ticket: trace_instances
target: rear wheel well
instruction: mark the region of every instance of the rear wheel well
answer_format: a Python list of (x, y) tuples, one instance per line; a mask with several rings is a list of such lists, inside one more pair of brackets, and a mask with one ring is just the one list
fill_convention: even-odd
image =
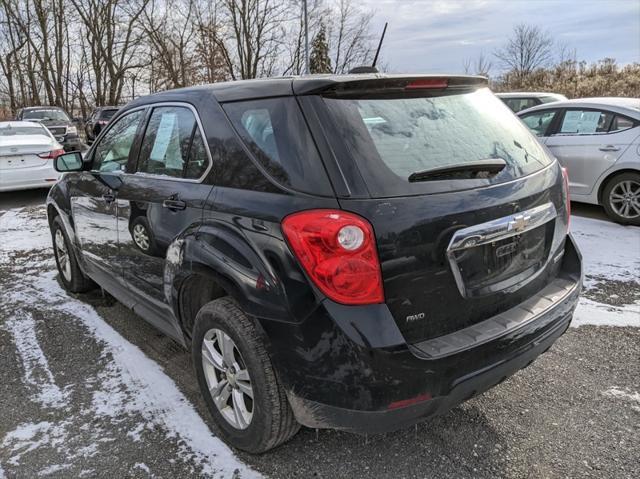
[(179, 302), (180, 320), (183, 331), (190, 340), (195, 323), (196, 315), (204, 305), (214, 300), (228, 295), (228, 292), (214, 280), (201, 274), (195, 274), (188, 277), (182, 284), (180, 289)]
[(602, 205), (602, 196), (605, 189), (608, 183), (615, 177), (622, 174), (627, 173), (639, 173), (639, 170), (632, 169), (623, 169), (615, 171), (609, 174), (601, 183), (598, 192), (598, 204)]

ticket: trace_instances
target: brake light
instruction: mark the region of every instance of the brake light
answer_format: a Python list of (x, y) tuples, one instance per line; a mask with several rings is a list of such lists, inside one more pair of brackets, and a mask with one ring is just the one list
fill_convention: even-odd
[(287, 216), (282, 222), (283, 233), (297, 259), (316, 286), (329, 298), (339, 303), (351, 305), (376, 304), (384, 302), (382, 281), (373, 228), (365, 219), (355, 214), (338, 210), (309, 210)]
[(37, 155), (39, 158), (46, 159), (54, 159), (61, 155), (65, 153), (64, 149), (55, 149), (57, 150), (53, 150), (46, 152), (41, 153)]
[(565, 202), (567, 218), (567, 233), (569, 229), (571, 211), (571, 207), (569, 185), (568, 169), (564, 167), (561, 167), (563, 179), (563, 199)]
[(440, 78), (426, 78), (412, 81), (405, 86), (405, 89), (409, 90), (418, 89), (431, 89), (448, 88), (448, 80)]

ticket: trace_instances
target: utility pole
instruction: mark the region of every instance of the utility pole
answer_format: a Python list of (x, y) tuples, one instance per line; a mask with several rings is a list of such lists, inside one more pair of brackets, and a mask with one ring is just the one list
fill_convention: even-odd
[(308, 26), (308, 11), (307, 0), (303, 0), (304, 27), (305, 45), (305, 73), (308, 74), (310, 73), (309, 56), (309, 49)]

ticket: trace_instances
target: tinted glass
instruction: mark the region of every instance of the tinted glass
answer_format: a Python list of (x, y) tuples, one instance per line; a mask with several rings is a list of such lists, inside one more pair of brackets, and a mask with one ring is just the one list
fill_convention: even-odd
[(51, 120), (70, 121), (69, 117), (68, 117), (64, 111), (56, 109), (39, 109), (37, 110), (28, 110), (23, 112), (22, 118), (26, 120)]
[(189, 154), (189, 158), (185, 172), (184, 177), (190, 179), (198, 179), (204, 174), (209, 164), (209, 160), (203, 139), (199, 129), (195, 127), (193, 138)]
[(557, 110), (546, 110), (528, 114), (522, 118), (523, 121), (538, 137), (545, 136), (547, 131), (557, 112)]
[(144, 115), (144, 110), (138, 110), (122, 117), (115, 122), (102, 138), (94, 150), (93, 169), (101, 172), (121, 170), (125, 168), (138, 126)]
[[(377, 166), (368, 153), (374, 151), (389, 171), (406, 182), (412, 173), (450, 165), (479, 160), (498, 158), (505, 160), (513, 176), (517, 177), (531, 173), (548, 164), (549, 160), (534, 137), (487, 88), (472, 93), (420, 98), (378, 99), (325, 99), (337, 120), (341, 117), (349, 119), (348, 129), (341, 134), (352, 141), (352, 149), (361, 159), (360, 168), (370, 170)], [(376, 173), (384, 175), (384, 170)]]
[(151, 174), (182, 178), (188, 158), (192, 134), (196, 123), (194, 115), (191, 110), (185, 107), (158, 107), (154, 109), (146, 129), (140, 152), (137, 171)]
[(322, 163), (305, 121), (294, 97), (281, 98), (232, 103), (223, 105), (236, 130), (259, 163), (264, 167), (271, 177), (281, 184), (302, 191), (321, 194), (325, 194), (331, 191)]
[(584, 110), (572, 109), (565, 112), (559, 132), (560, 135), (575, 134), (579, 135), (600, 133), (604, 133), (608, 132), (612, 119), (613, 113), (593, 110)]
[(112, 118), (118, 110), (117, 109), (113, 109), (111, 110), (102, 110), (100, 113), (100, 119), (104, 119), (107, 120)]
[(609, 131), (612, 132), (622, 131), (633, 127), (635, 122), (629, 118), (618, 115), (616, 115), (613, 120)]
[(518, 112), (522, 110), (536, 106), (538, 102), (531, 98), (510, 98), (504, 99), (505, 103), (515, 112)]
[(10, 127), (0, 127), (0, 136), (6, 137), (10, 136), (23, 135), (40, 135), (44, 136), (49, 137), (48, 133), (43, 127), (39, 126), (14, 126)]

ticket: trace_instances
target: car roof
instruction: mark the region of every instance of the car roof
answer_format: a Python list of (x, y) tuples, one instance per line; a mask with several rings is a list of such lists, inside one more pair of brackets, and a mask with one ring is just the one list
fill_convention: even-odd
[(57, 106), (51, 106), (44, 105), (40, 106), (36, 106), (26, 107), (22, 108), (23, 111), (30, 110), (39, 110), (43, 109), (48, 110), (60, 110), (64, 111), (65, 110), (61, 107)]
[(25, 121), (3, 121), (5, 122), (0, 122), (0, 128), (7, 128), (28, 127), (38, 127), (46, 129), (44, 126), (37, 122)]
[(593, 98), (586, 98), (567, 100), (541, 105), (536, 106), (516, 113), (520, 115), (534, 111), (548, 109), (579, 107), (592, 108), (604, 108), (619, 113), (629, 115), (636, 119), (640, 119), (640, 99), (636, 98), (614, 97), (597, 97)]
[(277, 77), (258, 79), (229, 81), (195, 86), (165, 91), (138, 98), (127, 105), (127, 109), (161, 101), (180, 101), (193, 96), (210, 95), (215, 99), (220, 102), (293, 95), (311, 94), (351, 82), (391, 82), (395, 81), (425, 78), (442, 78), (486, 86), (488, 80), (484, 77), (463, 75), (425, 74), (408, 75), (375, 73), (377, 74), (358, 74), (336, 75), (332, 74)]
[(499, 92), (494, 94), (501, 98), (510, 98), (531, 97), (535, 98), (546, 97), (553, 97), (557, 98), (566, 99), (565, 96), (557, 93), (545, 92)]

